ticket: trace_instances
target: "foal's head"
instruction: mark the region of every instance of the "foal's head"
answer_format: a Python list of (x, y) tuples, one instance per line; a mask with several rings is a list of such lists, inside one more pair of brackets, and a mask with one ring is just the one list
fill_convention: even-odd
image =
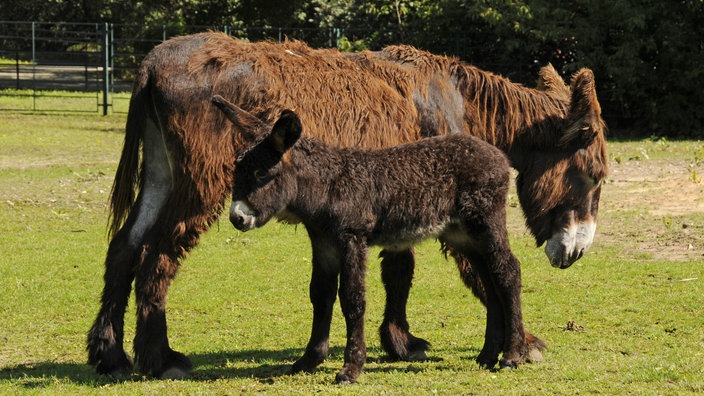
[(541, 142), (536, 139), (532, 142), (524, 140), (520, 146), (520, 153), (513, 152), (512, 158), (519, 173), (516, 180), (518, 196), (526, 217), (526, 223), (535, 237), (538, 246), (546, 243), (545, 251), (554, 267), (567, 268), (582, 256), (592, 244), (596, 228), (596, 220), (602, 184), (608, 172), (605, 133), (605, 126), (595, 92), (594, 77), (591, 71), (584, 69), (575, 74), (570, 88), (558, 87), (561, 95), (570, 95), (568, 111), (565, 118), (548, 120), (549, 128), (557, 135), (550, 136)]
[(263, 226), (274, 216), (283, 211), (295, 195), (296, 191), (295, 179), (285, 154), (301, 136), (302, 128), (299, 117), (292, 111), (284, 110), (273, 126), (263, 123), (259, 119), (218, 95), (212, 98), (213, 102), (239, 130), (251, 131), (258, 139), (251, 140), (242, 150), (236, 160), (233, 182), (233, 197), (230, 212), (230, 220), (237, 229), (244, 231)]

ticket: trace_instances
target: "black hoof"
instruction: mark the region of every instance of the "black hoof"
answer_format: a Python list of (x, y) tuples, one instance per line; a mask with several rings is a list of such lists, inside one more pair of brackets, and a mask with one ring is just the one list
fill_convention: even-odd
[(302, 372), (310, 373), (314, 371), (314, 369), (324, 361), (324, 357), (314, 356), (310, 356), (305, 354), (295, 362), (291, 367), (290, 374), (294, 374)]
[(189, 378), (193, 368), (193, 366), (189, 358), (182, 353), (171, 350), (165, 354), (165, 359), (164, 364), (161, 370), (154, 370), (154, 377), (165, 379), (182, 379)]
[(127, 377), (131, 375), (133, 371), (134, 365), (132, 358), (123, 351), (108, 353), (103, 353), (101, 357), (98, 357), (98, 353), (89, 357), (89, 364), (95, 367), (96, 373), (102, 375), (106, 375), (117, 378), (122, 377)]
[(380, 337), (382, 346), (391, 360), (414, 361), (420, 361), (427, 360), (426, 352), (430, 347), (430, 343), (424, 339), (413, 336), (410, 332), (394, 325), (383, 325), (380, 328)]

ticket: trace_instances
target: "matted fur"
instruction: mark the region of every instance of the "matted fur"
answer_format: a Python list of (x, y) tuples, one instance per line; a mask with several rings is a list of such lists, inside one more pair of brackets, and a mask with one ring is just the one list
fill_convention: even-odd
[[(484, 285), (488, 285), (487, 321), (484, 346), (476, 361), (490, 369), (498, 362), (499, 353), (503, 353), (500, 366), (515, 367), (529, 359), (529, 347), (524, 333), (520, 299), (520, 263), (511, 252), (506, 225), (506, 200), (510, 176), (508, 161), (501, 151), (487, 142), (467, 134), (453, 134), (429, 138), (393, 147), (375, 149), (335, 148), (308, 137), (301, 138), (302, 127), (295, 112), (286, 109), (274, 126), (262, 125), (257, 119), (220, 96), (214, 96), (213, 101), (239, 129), (261, 129), (269, 138), (247, 149), (236, 164), (230, 220), (237, 229), (245, 231), (262, 226), (281, 213), (291, 213), (304, 224), (311, 240), (313, 273), (322, 272), (339, 279), (339, 294), (348, 333), (343, 369), (336, 376), (337, 382), (355, 382), (366, 359), (364, 329), (366, 259), (368, 246), (379, 245), (390, 251), (402, 251), (420, 240), (434, 238), (472, 260)], [(327, 357), (332, 310), (335, 299), (334, 282), (311, 284), (311, 299), (314, 309), (311, 337), (304, 354), (292, 367), (292, 372), (311, 371)], [(461, 277), (466, 276), (465, 260), (458, 259)]]
[[(598, 208), (599, 188), (608, 168), (603, 127), (591, 72), (583, 69), (572, 78), (572, 89), (559, 85), (559, 75), (544, 68), (542, 89), (531, 89), (449, 57), (438, 56), (406, 46), (390, 46), (381, 51), (346, 54), (327, 49), (312, 49), (298, 41), (249, 43), (211, 32), (171, 39), (154, 48), (140, 65), (131, 100), (124, 147), (112, 189), (110, 223), (112, 238), (106, 259), (105, 283), (99, 313), (88, 337), (89, 362), (101, 373), (122, 373), (131, 370), (131, 360), (122, 347), (124, 312), (134, 279), (137, 299), (137, 332), (134, 349), (141, 372), (157, 376), (191, 368), (186, 357), (170, 349), (166, 335), (165, 295), (182, 257), (198, 243), (199, 236), (216, 220), (230, 191), (233, 162), (242, 147), (260, 138), (255, 132), (233, 128), (208, 100), (216, 92), (268, 123), (285, 108), (296, 110), (308, 134), (334, 146), (384, 147), (449, 133), (471, 133), (504, 150), (518, 174), (518, 192), (527, 223), (539, 246), (545, 243), (552, 265), (566, 268), (583, 254), (591, 240), (571, 252), (551, 242), (574, 221), (594, 224)], [(382, 343), (391, 356), (406, 359), (423, 356), (428, 342), (410, 335), (404, 311), (411, 279), (392, 276), (414, 266), (411, 250), (382, 253), (382, 276), (387, 292), (387, 308), (381, 329)], [(148, 154), (140, 163), (140, 148), (149, 136), (160, 151), (151, 153), (163, 161), (156, 167)], [(464, 280), (483, 301), (483, 286), (471, 273), (471, 262)], [(154, 207), (146, 205), (145, 186), (165, 200)], [(153, 179), (147, 187), (145, 179), (150, 174)], [(157, 130), (161, 140), (153, 140)], [(168, 158), (168, 178), (164, 158)]]

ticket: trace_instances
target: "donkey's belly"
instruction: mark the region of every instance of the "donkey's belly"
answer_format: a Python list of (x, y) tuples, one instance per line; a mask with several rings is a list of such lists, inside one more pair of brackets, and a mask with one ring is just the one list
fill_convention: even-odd
[(447, 221), (419, 226), (412, 226), (402, 227), (398, 229), (388, 229), (382, 228), (374, 232), (370, 240), (370, 245), (380, 246), (387, 250), (396, 251), (405, 250), (418, 243), (431, 238), (436, 238), (443, 233), (451, 224), (448, 218)]

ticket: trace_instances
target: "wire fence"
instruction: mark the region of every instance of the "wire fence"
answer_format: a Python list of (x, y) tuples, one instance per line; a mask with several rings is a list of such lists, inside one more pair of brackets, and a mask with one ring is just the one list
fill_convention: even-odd
[(142, 26), (104, 23), (68, 23), (0, 21), (0, 110), (100, 112), (107, 114), (111, 112), (126, 112), (128, 99), (136, 69), (144, 56), (156, 45), (174, 36), (211, 30), (217, 30), (249, 39), (282, 39), (289, 37), (310, 41), (319, 46), (336, 46), (339, 32), (334, 29), (251, 29), (235, 31), (227, 26), (154, 26), (146, 29)]

